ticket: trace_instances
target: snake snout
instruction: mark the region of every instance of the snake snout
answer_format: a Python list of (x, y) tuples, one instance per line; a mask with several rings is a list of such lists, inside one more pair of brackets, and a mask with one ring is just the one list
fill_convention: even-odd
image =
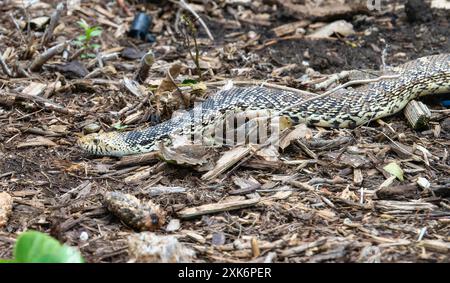
[(89, 154), (95, 155), (116, 156), (122, 156), (123, 154), (124, 143), (119, 133), (113, 132), (108, 133), (95, 133), (84, 136), (80, 138), (77, 142), (78, 147)]
[(94, 134), (85, 135), (78, 139), (77, 144), (78, 147), (90, 154), (99, 154), (105, 150), (106, 146), (105, 139), (99, 134), (94, 133)]

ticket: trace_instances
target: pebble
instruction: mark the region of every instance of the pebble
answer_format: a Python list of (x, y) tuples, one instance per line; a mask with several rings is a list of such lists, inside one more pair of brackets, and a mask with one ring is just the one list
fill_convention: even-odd
[(226, 237), (225, 237), (224, 233), (220, 232), (216, 233), (213, 233), (212, 236), (212, 245), (221, 245), (225, 244)]
[(417, 179), (417, 183), (421, 188), (425, 189), (428, 189), (430, 187), (430, 183), (426, 178), (420, 177)]
[(87, 241), (89, 238), (89, 236), (87, 232), (84, 231), (80, 233), (79, 239), (82, 241)]
[(168, 232), (172, 232), (176, 231), (181, 228), (180, 220), (178, 219), (171, 219), (165, 230)]
[(95, 123), (92, 123), (87, 125), (84, 128), (84, 132), (88, 134), (90, 133), (94, 133), (99, 131), (101, 127), (99, 127), (101, 126)]

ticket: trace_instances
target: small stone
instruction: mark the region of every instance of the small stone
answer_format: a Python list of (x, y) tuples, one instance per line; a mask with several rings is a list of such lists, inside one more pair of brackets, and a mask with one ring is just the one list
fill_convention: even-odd
[(430, 188), (430, 183), (426, 178), (420, 177), (417, 179), (417, 183), (421, 188), (426, 189)]
[(179, 230), (181, 226), (180, 221), (179, 219), (171, 219), (165, 230), (168, 232), (173, 232)]
[(220, 232), (216, 233), (213, 233), (212, 236), (212, 245), (221, 245), (225, 244), (226, 237), (225, 237), (224, 233)]
[(297, 28), (295, 32), (295, 34), (299, 35), (303, 35), (306, 34), (306, 30), (303, 28)]
[(80, 233), (79, 239), (84, 242), (85, 240), (86, 242), (89, 238), (89, 236), (87, 232), (84, 231)]
[(87, 134), (98, 132), (100, 130), (101, 126), (95, 123), (92, 123), (87, 125), (84, 128), (84, 132)]
[(249, 31), (248, 34), (247, 33), (249, 39), (251, 40), (256, 39), (258, 35), (257, 33), (253, 31)]

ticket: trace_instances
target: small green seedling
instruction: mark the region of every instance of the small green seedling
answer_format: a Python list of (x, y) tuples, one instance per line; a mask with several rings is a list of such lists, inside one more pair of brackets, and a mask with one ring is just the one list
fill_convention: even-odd
[[(199, 75), (199, 80), (202, 81), (202, 74), (200, 64), (200, 52), (198, 42), (197, 43), (198, 32), (195, 26), (195, 20), (191, 19), (190, 17), (186, 15), (182, 15), (182, 19), (185, 26), (185, 30), (181, 30), (183, 34), (184, 39), (184, 43), (188, 50), (189, 50), (189, 54), (191, 58), (194, 62), (196, 66), (197, 72), (198, 77)], [(192, 40), (195, 50), (195, 54), (192, 53), (191, 48), (192, 44), (191, 42)]]
[[(84, 30), (84, 34), (77, 37), (77, 40), (75, 40), (75, 44), (79, 46), (83, 49), (87, 51), (92, 50), (96, 50), (100, 48), (101, 47), (99, 44), (91, 43), (92, 38), (94, 37), (98, 37), (101, 35), (102, 31), (100, 27), (96, 26), (89, 26), (89, 24), (84, 20), (82, 19), (76, 23)], [(81, 54), (82, 59), (83, 58), (95, 58), (95, 54), (91, 53)]]
[(128, 127), (127, 125), (123, 125), (119, 122), (115, 123), (111, 126), (117, 130), (121, 131), (122, 130), (126, 129)]
[(83, 263), (84, 260), (79, 251), (75, 248), (60, 244), (57, 240), (43, 233), (35, 231), (28, 231), (21, 234), (18, 238), (14, 248), (14, 259), (8, 260), (0, 260), (0, 263)]

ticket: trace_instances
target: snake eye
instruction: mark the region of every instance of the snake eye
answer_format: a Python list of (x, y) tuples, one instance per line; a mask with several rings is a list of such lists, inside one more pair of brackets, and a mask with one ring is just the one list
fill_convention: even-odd
[(100, 141), (98, 140), (100, 139), (94, 138), (93, 141), (94, 144), (97, 145), (98, 145)]

